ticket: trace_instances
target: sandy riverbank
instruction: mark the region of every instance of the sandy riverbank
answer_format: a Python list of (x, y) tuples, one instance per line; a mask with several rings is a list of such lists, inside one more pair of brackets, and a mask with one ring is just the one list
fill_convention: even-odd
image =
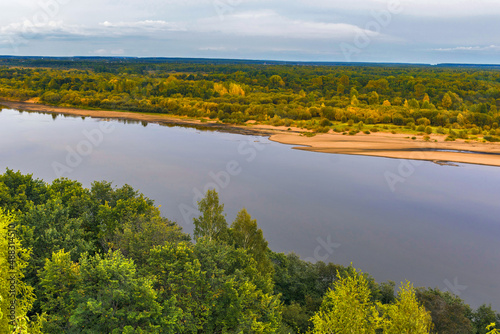
[(426, 142), (421, 139), (413, 140), (409, 139), (407, 135), (385, 133), (359, 134), (352, 136), (333, 133), (321, 134), (311, 137), (300, 135), (303, 130), (295, 128), (288, 130), (284, 127), (276, 127), (261, 125), (238, 126), (219, 124), (212, 121), (203, 122), (183, 117), (174, 117), (167, 115), (116, 111), (92, 110), (50, 106), (28, 102), (0, 101), (0, 105), (14, 109), (100, 118), (121, 119), (168, 124), (215, 128), (224, 131), (246, 134), (270, 136), (270, 140), (289, 145), (297, 145), (296, 149), (327, 153), (362, 155), (402, 159), (426, 160), (438, 162), (453, 162), (500, 166), (500, 143), (492, 143), (467, 142), (460, 140), (453, 142), (444, 142), (444, 136), (432, 134), (430, 142)]

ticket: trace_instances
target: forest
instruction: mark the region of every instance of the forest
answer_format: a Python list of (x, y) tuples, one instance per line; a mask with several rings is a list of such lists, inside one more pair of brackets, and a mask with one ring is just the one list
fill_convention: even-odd
[(233, 222), (227, 222), (223, 204), (214, 190), (209, 190), (198, 203), (199, 217), (193, 220), (194, 231), (192, 236), (184, 233), (178, 224), (160, 215), (159, 206), (150, 199), (127, 185), (117, 187), (107, 181), (95, 181), (86, 189), (81, 183), (64, 178), (47, 183), (30, 175), (7, 169), (0, 177), (0, 333), (435, 333), (499, 333), (500, 314), (486, 304), (474, 309), (457, 296), (434, 288), (415, 287), (409, 282), (377, 282), (368, 274), (354, 267), (322, 262), (312, 263), (301, 260), (296, 254), (275, 253), (270, 249), (262, 231), (246, 209), (242, 208)]
[(317, 133), (332, 131), (351, 135), (381, 131), (406, 133), (425, 136), (428, 140), (431, 134), (446, 135), (448, 140), (500, 141), (500, 113), (500, 70), (494, 67), (401, 65), (391, 64), (367, 65), (342, 65), (258, 63), (217, 60), (168, 61), (156, 59), (98, 58), (0, 58), (0, 98), (23, 101), (27, 100), (51, 105), (93, 109), (120, 110), (151, 113), (160, 113), (242, 125), (250, 121), (269, 125), (301, 128)]

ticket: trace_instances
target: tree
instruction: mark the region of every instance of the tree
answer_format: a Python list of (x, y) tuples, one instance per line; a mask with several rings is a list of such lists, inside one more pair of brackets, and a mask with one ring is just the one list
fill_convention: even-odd
[(68, 332), (70, 329), (69, 319), (76, 306), (71, 296), (71, 292), (77, 288), (80, 277), (80, 268), (79, 264), (71, 261), (71, 254), (62, 250), (52, 253), (51, 259), (46, 259), (44, 267), (40, 272), (40, 290), (38, 294), (41, 301), (41, 310), (47, 314), (47, 322), (44, 323), (44, 333), (57, 333)]
[(419, 83), (414, 86), (415, 94), (415, 98), (417, 99), (421, 99), (423, 96), (425, 92), (426, 87), (423, 84)]
[(90, 237), (84, 231), (81, 218), (69, 218), (69, 208), (62, 205), (61, 199), (52, 199), (47, 202), (36, 206), (32, 204), (28, 205), (26, 212), (19, 220), (22, 227), (22, 235), (23, 243), (33, 250), (33, 255), (30, 260), (30, 264), (27, 273), (27, 279), (36, 287), (38, 280), (36, 276), (38, 271), (43, 267), (46, 258), (50, 258), (52, 253), (64, 249), (69, 252), (75, 261), (79, 258), (82, 253), (94, 250), (94, 246), (90, 240)]
[(72, 291), (71, 298), (75, 306), (69, 319), (70, 327), (69, 333), (120, 333), (126, 330), (135, 330), (150, 333), (157, 331), (158, 318), (161, 312), (161, 308), (157, 301), (157, 295), (152, 286), (154, 280), (138, 275), (133, 261), (125, 258), (120, 252), (109, 252), (103, 256), (98, 254), (93, 257), (83, 256), (80, 260), (80, 274), (77, 283), (77, 288)]
[(442, 103), (443, 108), (448, 109), (452, 106), (453, 103), (451, 98), (449, 94), (447, 93), (445, 93), (442, 99), (441, 105)]
[(383, 305), (379, 303), (379, 306), (384, 312), (382, 323), (383, 333), (392, 334), (424, 334), (429, 333), (432, 328), (432, 319), (429, 313), (424, 307), (420, 305), (416, 298), (415, 290), (409, 282), (406, 282), (406, 284), (401, 286), (398, 295), (396, 303)]
[(280, 88), (285, 86), (285, 83), (281, 77), (282, 76), (276, 75), (274, 75), (269, 78), (269, 82), (270, 88)]
[(151, 255), (148, 261), (150, 272), (156, 276), (154, 287), (163, 304), (162, 319), (163, 332), (193, 333), (200, 332), (207, 321), (212, 303), (213, 296), (216, 292), (211, 290), (206, 277), (206, 272), (202, 271), (200, 262), (197, 258), (190, 244), (182, 242), (177, 244), (169, 243), (163, 246), (154, 247), (151, 251)]
[(438, 289), (428, 289), (418, 288), (416, 291), (416, 297), (426, 309), (430, 311), (435, 330), (439, 333), (448, 334), (456, 333), (458, 334), (462, 333), (464, 334), (472, 332), (473, 327), (469, 318), (471, 317), (471, 308), (462, 301), (459, 297), (453, 295), (449, 292), (443, 292)]
[(0, 207), (0, 268), (1, 272), (0, 279), (0, 295), (2, 298), (0, 302), (0, 330), (1, 333), (29, 333), (39, 333), (40, 322), (34, 322), (29, 319), (27, 315), (31, 309), (35, 299), (33, 288), (24, 281), (26, 266), (27, 268), (30, 255), (30, 251), (23, 246), (17, 236), (17, 229), (15, 225), (15, 218), (12, 214), (6, 213)]
[(262, 230), (257, 227), (257, 221), (252, 219), (244, 207), (237, 215), (235, 220), (231, 225), (230, 231), (232, 240), (236, 246), (244, 249), (256, 260), (258, 269), (263, 273), (268, 273), (272, 275), (272, 265), (267, 255), (268, 251), (268, 243), (263, 236)]
[(338, 271), (337, 278), (330, 290), (325, 294), (320, 310), (311, 318), (314, 325), (313, 333), (377, 333), (398, 334), (402, 333), (423, 334), (429, 333), (432, 326), (431, 317), (424, 307), (419, 304), (415, 296), (415, 291), (409, 282), (401, 288), (395, 303), (383, 304), (379, 301), (375, 302), (371, 291), (376, 290), (376, 285), (364, 274), (349, 266), (342, 276)]
[(273, 295), (272, 278), (260, 274), (256, 267), (256, 262), (242, 249), (236, 249), (229, 245), (214, 243), (202, 238), (194, 245), (186, 243), (168, 244), (162, 247), (155, 247), (151, 252), (149, 263), (151, 272), (156, 276), (155, 288), (164, 304), (162, 319), (177, 333), (274, 333), (279, 325), (281, 318), (281, 307), (278, 296)]
[(112, 240), (113, 250), (120, 250), (125, 257), (132, 259), (140, 270), (146, 264), (149, 257), (151, 249), (157, 246), (162, 246), (170, 242), (175, 243), (182, 241), (190, 241), (189, 235), (183, 233), (181, 227), (165, 218), (158, 216), (154, 216), (148, 219), (141, 217), (125, 222), (115, 234)]
[(487, 333), (486, 327), (490, 324), (493, 323), (500, 327), (500, 314), (496, 313), (491, 307), (491, 305), (487, 305), (483, 304), (484, 305), (479, 306), (477, 310), (472, 313), (472, 322), (477, 331), (478, 334), (483, 334)]
[(194, 218), (194, 239), (197, 240), (202, 237), (206, 237), (210, 241), (221, 241), (225, 239), (227, 231), (227, 223), (223, 212), (224, 208), (224, 204), (219, 204), (219, 200), (218, 193), (213, 189), (209, 189), (203, 199), (198, 202), (198, 209), (202, 215), (197, 218)]
[(350, 81), (348, 76), (346, 75), (342, 75), (339, 80), (340, 84), (341, 84), (345, 87), (348, 87), (349, 85), (349, 81)]
[(371, 301), (371, 293), (368, 286), (368, 282), (362, 273), (353, 268), (351, 272), (343, 278), (338, 274), (333, 288), (328, 291), (323, 300), (320, 310), (311, 318), (314, 325), (313, 333), (374, 333), (377, 327), (378, 315), (375, 305)]
[(339, 83), (337, 87), (337, 92), (339, 95), (343, 95), (345, 90), (345, 86), (343, 84)]
[(379, 95), (376, 91), (373, 91), (369, 94), (368, 101), (370, 105), (375, 105), (379, 104)]

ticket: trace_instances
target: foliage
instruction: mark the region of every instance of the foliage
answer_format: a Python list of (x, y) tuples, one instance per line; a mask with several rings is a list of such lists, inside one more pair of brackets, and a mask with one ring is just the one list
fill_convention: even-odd
[(360, 121), (371, 124), (389, 123), (404, 125), (422, 118), (430, 120), (425, 126), (445, 126), (457, 123), (461, 129), (490, 126), (500, 122), (500, 71), (489, 67), (401, 66), (378, 65), (352, 66), (269, 65), (240, 62), (232, 64), (216, 61), (172, 62), (168, 60), (102, 59), (6, 59), (0, 59), (0, 97), (17, 100), (33, 99), (47, 104), (93, 109), (107, 109), (169, 114), (218, 120), (222, 122), (240, 124), (250, 120), (276, 125), (301, 126), (303, 120), (318, 123), (324, 118), (336, 122), (352, 120), (356, 123)]
[[(342, 332), (427, 333), (430, 325), (429, 311), (437, 333), (495, 333), (493, 327), (487, 328), (492, 322), (500, 326), (500, 315), (489, 306), (483, 305), (474, 311), (457, 296), (434, 289), (413, 289), (409, 282), (400, 289), (398, 296), (394, 294), (395, 282), (376, 283), (370, 275), (332, 263), (302, 261), (296, 254), (272, 253), (256, 221), (242, 208), (229, 228), (217, 193), (211, 189), (199, 203), (201, 214), (195, 221), (198, 228), (196, 243), (192, 242), (176, 223), (162, 217), (154, 202), (127, 185), (116, 187), (107, 181), (94, 182), (88, 190), (77, 182), (60, 178), (49, 184), (8, 169), (0, 178), (0, 315), (0, 332), (9, 332), (9, 304), (13, 297), (9, 293), (9, 244), (15, 244), (15, 267), (18, 333), (185, 333), (297, 333), (334, 331)], [(357, 121), (358, 128), (366, 125)]]
[(194, 239), (197, 240), (202, 237), (206, 237), (209, 241), (216, 240), (221, 241), (226, 239), (227, 235), (227, 223), (223, 212), (224, 208), (224, 204), (219, 204), (219, 198), (217, 192), (213, 189), (209, 189), (206, 194), (205, 198), (204, 198), (198, 202), (198, 210), (202, 213), (200, 217), (194, 219)]

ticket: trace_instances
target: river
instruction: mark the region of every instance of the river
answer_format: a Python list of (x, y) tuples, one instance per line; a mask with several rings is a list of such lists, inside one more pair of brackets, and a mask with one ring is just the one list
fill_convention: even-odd
[(451, 166), (419, 161), (410, 161), (372, 157), (326, 154), (294, 150), (289, 146), (269, 141), (266, 137), (244, 135), (154, 124), (53, 115), (4, 109), (0, 114), (0, 169), (9, 168), (31, 174), (48, 182), (60, 176), (78, 180), (88, 187), (95, 180), (108, 180), (119, 186), (127, 183), (156, 201), (165, 216), (181, 225), (186, 232), (192, 232), (195, 202), (208, 187), (218, 188), (230, 224), (242, 206), (246, 208), (262, 229), (271, 249), (280, 252), (295, 252), (305, 259), (313, 261), (320, 260), (354, 266), (373, 275), (377, 281), (393, 280), (399, 282), (408, 279), (417, 286), (436, 287), (453, 292), (475, 307), (487, 302), (500, 311), (500, 169), (496, 167), (462, 164)]

